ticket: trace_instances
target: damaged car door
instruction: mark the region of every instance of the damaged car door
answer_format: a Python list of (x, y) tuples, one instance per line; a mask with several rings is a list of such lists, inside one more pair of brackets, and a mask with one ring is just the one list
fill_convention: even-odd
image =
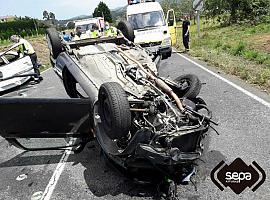
[(79, 143), (75, 145), (77, 148), (81, 146), (85, 138), (89, 139), (93, 137), (91, 129), (91, 121), (89, 117), (89, 111), (91, 108), (91, 103), (89, 99), (43, 99), (21, 98), (0, 98), (0, 135), (10, 143), (24, 150), (51, 150), (64, 148), (67, 146), (62, 146), (50, 148), (28, 148), (22, 145), (18, 140), (24, 138), (30, 139), (33, 138), (80, 138)]

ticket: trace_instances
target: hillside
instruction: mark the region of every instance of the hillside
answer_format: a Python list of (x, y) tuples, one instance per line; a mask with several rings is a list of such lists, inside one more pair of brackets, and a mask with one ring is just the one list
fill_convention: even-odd
[(83, 19), (90, 18), (93, 16), (89, 15), (82, 15), (74, 17), (73, 17), (69, 19), (63, 20), (59, 20), (58, 23), (60, 26), (64, 26), (70, 21), (78, 20)]

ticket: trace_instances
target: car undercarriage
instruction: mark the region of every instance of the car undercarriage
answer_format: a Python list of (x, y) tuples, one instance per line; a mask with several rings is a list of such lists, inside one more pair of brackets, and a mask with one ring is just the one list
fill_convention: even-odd
[[(55, 30), (50, 29), (47, 34), (52, 63), (55, 70), (62, 79), (67, 93), (73, 99), (1, 99), (0, 105), (4, 107), (0, 112), (9, 111), (10, 117), (0, 123), (1, 135), (17, 147), (27, 150), (44, 150), (39, 148), (29, 149), (22, 146), (16, 139), (21, 138), (78, 138), (76, 143), (72, 145), (76, 153), (80, 152), (89, 141), (96, 139), (107, 159), (125, 173), (137, 178), (142, 174), (142, 182), (148, 173), (152, 175), (157, 182), (164, 182), (167, 199), (176, 199), (176, 184), (188, 182), (195, 171), (195, 162), (202, 156), (204, 148), (203, 143), (212, 122), (212, 114), (203, 99), (198, 97), (201, 87), (201, 83), (197, 76), (189, 74), (180, 76), (174, 80), (158, 76), (157, 64), (160, 58), (151, 56), (147, 51), (129, 41), (122, 35), (112, 38), (90, 39), (68, 43), (64, 43)], [(86, 95), (86, 97), (78, 94), (77, 83)], [(28, 120), (34, 122), (30, 125), (24, 123)], [(57, 112), (56, 116), (51, 116), (51, 111)], [(50, 149), (62, 149), (66, 147), (56, 147)], [(16, 123), (11, 125), (11, 121)]]

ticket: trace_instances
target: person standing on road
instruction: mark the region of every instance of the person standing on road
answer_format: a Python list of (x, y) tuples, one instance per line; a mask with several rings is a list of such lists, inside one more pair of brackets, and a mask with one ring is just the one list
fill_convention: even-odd
[(185, 14), (184, 19), (182, 26), (182, 29), (183, 43), (186, 52), (189, 51), (189, 45), (190, 35), (189, 31), (190, 27), (190, 21), (188, 20), (188, 16), (186, 15)]
[(35, 51), (31, 44), (26, 40), (16, 35), (12, 35), (10, 39), (12, 41), (10, 42), (17, 43), (13, 46), (19, 46), (19, 48), (18, 53), (23, 55), (24, 56), (29, 56), (33, 65), (34, 71), (35, 72), (34, 79), (37, 82), (39, 82), (44, 79), (40, 76), (40, 72), (39, 67), (37, 60), (37, 56)]

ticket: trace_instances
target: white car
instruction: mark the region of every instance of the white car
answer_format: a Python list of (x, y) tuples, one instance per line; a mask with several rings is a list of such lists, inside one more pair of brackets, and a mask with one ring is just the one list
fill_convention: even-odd
[(0, 51), (0, 92), (2, 92), (21, 85), (28, 81), (34, 74), (35, 73), (33, 67), (31, 60), (29, 56), (21, 56), (16, 52), (10, 50), (10, 51), (3, 52), (1, 53)]

